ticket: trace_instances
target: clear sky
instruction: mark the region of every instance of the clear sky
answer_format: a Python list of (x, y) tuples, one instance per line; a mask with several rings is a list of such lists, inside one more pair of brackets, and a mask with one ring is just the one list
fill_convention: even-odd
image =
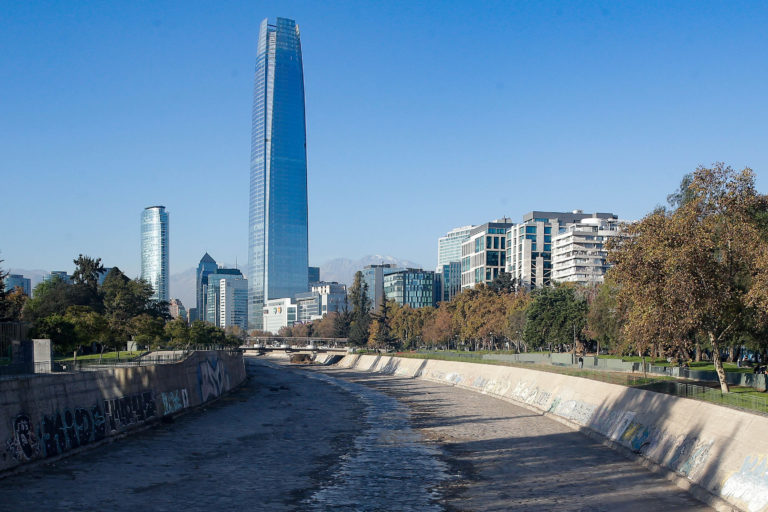
[(719, 160), (738, 168), (752, 166), (764, 193), (768, 170), (768, 4), (764, 2), (475, 2), (298, 2), (210, 1), (38, 2), (4, 0), (0, 6), (0, 258), (7, 267), (71, 270), (78, 252), (100, 257), (135, 277), (140, 272), (139, 217), (143, 207), (162, 203), (170, 213), (172, 274), (196, 265), (205, 250), (219, 261), (246, 263), (252, 84), (259, 21), (278, 16), (296, 19), (301, 29), (307, 103), (310, 263), (317, 265), (331, 258), (384, 254), (435, 266), (437, 237), (454, 227), (509, 216), (516, 220), (530, 210), (611, 211), (628, 220), (642, 217), (676, 188), (683, 173)]

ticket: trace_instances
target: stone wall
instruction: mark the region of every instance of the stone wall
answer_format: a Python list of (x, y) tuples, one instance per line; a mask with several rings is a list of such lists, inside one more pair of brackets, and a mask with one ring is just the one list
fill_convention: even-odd
[(0, 440), (3, 444), (0, 459), (0, 472), (31, 461), (59, 456), (152, 422), (190, 407), (194, 407), (214, 399), (241, 383), (246, 377), (242, 355), (219, 351), (198, 351), (178, 363), (136, 367), (119, 367), (107, 370), (28, 376), (0, 382)]
[(685, 482), (696, 484), (691, 489), (698, 497), (707, 500), (710, 493), (743, 510), (768, 511), (768, 417), (698, 401), (564, 375), (542, 372), (525, 368), (459, 362), (366, 355), (348, 355), (340, 362), (338, 366), (407, 377), (415, 377), (457, 386), (512, 401), (594, 435), (598, 435), (619, 449), (630, 450), (647, 460), (677, 474)]

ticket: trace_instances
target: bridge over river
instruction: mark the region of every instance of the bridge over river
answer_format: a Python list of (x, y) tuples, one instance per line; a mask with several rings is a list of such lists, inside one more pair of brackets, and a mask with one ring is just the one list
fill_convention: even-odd
[(0, 510), (210, 511), (214, 510), (269, 511), (391, 511), (586, 510), (592, 511), (643, 510), (684, 511), (709, 509), (666, 480), (564, 425), (509, 403), (461, 389), (425, 381), (325, 367), (290, 367), (248, 356), (246, 362), (250, 378), (244, 386), (211, 405), (104, 446), (0, 480)]

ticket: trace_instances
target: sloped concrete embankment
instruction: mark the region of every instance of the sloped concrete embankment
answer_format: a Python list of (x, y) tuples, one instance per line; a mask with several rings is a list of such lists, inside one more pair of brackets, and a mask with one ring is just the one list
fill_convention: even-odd
[(616, 448), (639, 455), (648, 466), (673, 471), (677, 476), (677, 482), (701, 499), (719, 508), (727, 503), (745, 511), (768, 511), (768, 417), (723, 407), (708, 403), (580, 378), (520, 368), (459, 362), (366, 355), (348, 355), (337, 365), (346, 368), (429, 380), (465, 388), (515, 402), (542, 413), (594, 436), (598, 436)]
[(213, 400), (240, 384), (246, 377), (242, 355), (218, 351), (197, 351), (179, 363), (137, 367), (121, 367), (98, 371), (43, 375), (0, 382), (0, 440), (3, 444), (0, 459), (0, 473), (36, 460), (61, 456), (181, 411)]

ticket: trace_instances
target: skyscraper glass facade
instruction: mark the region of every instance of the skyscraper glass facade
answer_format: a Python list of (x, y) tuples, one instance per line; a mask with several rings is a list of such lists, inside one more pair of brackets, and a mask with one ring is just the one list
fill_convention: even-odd
[(152, 287), (154, 291), (152, 299), (159, 301), (169, 301), (169, 215), (164, 206), (152, 206), (144, 209), (141, 218), (141, 278), (147, 281)]
[(216, 272), (218, 268), (216, 261), (206, 252), (199, 262), (196, 273), (196, 311), (200, 318), (204, 320), (207, 309), (207, 299), (208, 277), (211, 274)]
[(289, 297), (308, 290), (308, 240), (306, 134), (302, 54), (298, 27), (293, 20), (278, 17), (274, 25), (265, 19), (261, 24), (257, 49), (252, 120), (252, 140), (250, 186), (249, 232), (249, 328), (262, 328), (262, 312), (266, 299)]

